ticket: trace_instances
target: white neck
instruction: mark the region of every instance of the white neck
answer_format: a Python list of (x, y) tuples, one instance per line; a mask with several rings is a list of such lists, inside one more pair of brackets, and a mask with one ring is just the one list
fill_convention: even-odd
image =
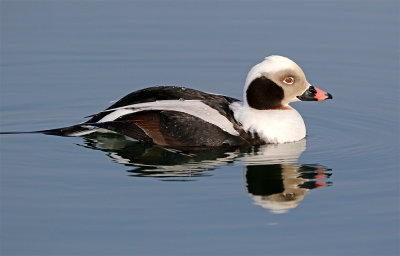
[(306, 136), (306, 130), (304, 122), (300, 114), (294, 109), (290, 107), (288, 110), (257, 110), (245, 105), (244, 106), (237, 102), (235, 102), (229, 106), (234, 114), (235, 119), (241, 124), (243, 129), (247, 132), (256, 133), (267, 143), (282, 143), (298, 141), (302, 139)]

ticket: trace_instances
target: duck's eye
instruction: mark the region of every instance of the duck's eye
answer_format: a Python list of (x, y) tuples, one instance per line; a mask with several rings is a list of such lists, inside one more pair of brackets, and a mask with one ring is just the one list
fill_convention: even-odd
[(289, 84), (290, 85), (294, 83), (294, 78), (292, 77), (287, 77), (282, 81), (286, 84)]

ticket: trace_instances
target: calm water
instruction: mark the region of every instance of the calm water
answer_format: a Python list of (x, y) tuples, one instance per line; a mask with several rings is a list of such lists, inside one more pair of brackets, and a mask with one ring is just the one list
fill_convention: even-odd
[(278, 54), (290, 57), (302, 66), (310, 82), (334, 95), (334, 100), (320, 103), (306, 102), (293, 104), (304, 116), (308, 130), (307, 139), (293, 144), (275, 145), (222, 152), (180, 152), (139, 145), (116, 136), (93, 136), (74, 138), (55, 137), (36, 134), (0, 136), (1, 198), (1, 255), (398, 255), (400, 238), (399, 139), (399, 4), (395, 1), (284, 1), (205, 1), (199, 2), (175, 1), (163, 2), (141, 1), (102, 2), (90, 1), (9, 1), (1, 0), (1, 46), (0, 131), (26, 131), (59, 127), (84, 121), (82, 117), (98, 112), (127, 93), (151, 85), (176, 84), (240, 98), (245, 77), (250, 67), (267, 55)]

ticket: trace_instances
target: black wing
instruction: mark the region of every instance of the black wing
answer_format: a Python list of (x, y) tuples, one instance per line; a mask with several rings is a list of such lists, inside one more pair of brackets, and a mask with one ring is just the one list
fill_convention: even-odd
[(90, 132), (93, 127), (104, 128), (130, 137), (145, 143), (151, 143), (179, 147), (195, 146), (202, 147), (236, 146), (241, 145), (246, 145), (249, 143), (240, 136), (235, 136), (224, 131), (219, 127), (194, 116), (182, 112), (170, 111), (142, 111), (122, 116), (113, 121), (107, 122), (97, 122), (110, 113), (113, 109), (135, 104), (165, 100), (199, 100), (216, 110), (232, 122), (235, 129), (243, 136), (243, 131), (235, 119), (229, 105), (234, 102), (238, 101), (237, 99), (221, 95), (207, 93), (192, 89), (182, 87), (168, 86), (160, 86), (158, 87), (152, 87), (136, 91), (129, 94), (122, 98), (104, 111), (93, 116), (85, 123), (68, 127), (43, 131), (43, 133), (62, 136), (66, 136), (75, 135), (81, 133)]
[[(222, 114), (225, 115), (225, 113), (230, 111), (229, 104), (240, 100), (233, 98), (221, 95), (207, 93), (196, 90), (183, 87), (169, 86), (158, 86), (143, 89), (133, 92), (125, 96), (105, 110), (113, 109), (135, 104), (149, 102), (164, 100), (177, 100), (181, 99), (186, 100), (200, 100), (211, 107), (217, 110)], [(93, 116), (87, 123), (94, 123), (100, 120), (110, 112), (104, 111), (106, 112), (101, 112)]]

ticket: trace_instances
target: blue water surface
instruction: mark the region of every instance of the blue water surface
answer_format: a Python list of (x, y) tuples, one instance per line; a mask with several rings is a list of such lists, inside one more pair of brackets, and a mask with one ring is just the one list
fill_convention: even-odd
[(56, 137), (36, 134), (0, 135), (0, 255), (398, 255), (400, 238), (399, 138), (399, 1), (209, 1), (22, 1), (1, 0), (0, 5), (1, 32), (0, 37), (0, 131), (29, 131), (61, 127), (85, 121), (83, 117), (100, 111), (129, 92), (153, 85), (178, 85), (241, 98), (245, 78), (249, 69), (268, 55), (279, 54), (295, 60), (303, 69), (312, 84), (331, 93), (334, 100), (323, 102), (300, 102), (292, 105), (302, 114), (307, 126), (307, 139), (295, 143), (215, 152), (182, 152), (140, 145), (117, 136)]

